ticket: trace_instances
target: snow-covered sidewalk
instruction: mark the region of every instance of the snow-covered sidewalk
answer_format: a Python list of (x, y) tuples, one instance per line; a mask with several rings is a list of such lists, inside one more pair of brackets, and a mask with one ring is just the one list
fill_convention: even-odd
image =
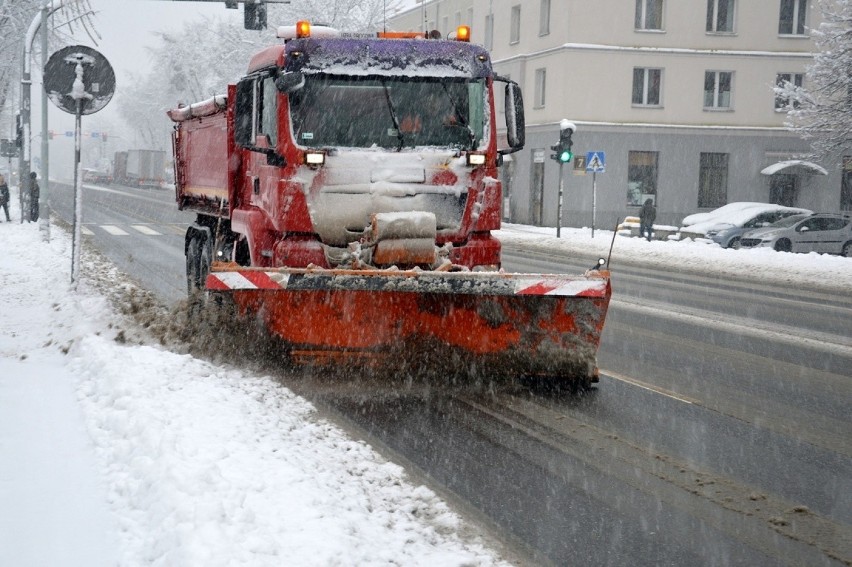
[[(430, 489), (411, 482), (403, 470), (319, 416), (309, 403), (267, 378), (138, 342), (129, 325), (85, 276), (76, 293), (70, 287), (70, 239), (55, 226), (49, 244), (44, 242), (36, 224), (0, 223), (0, 429), (0, 565), (90, 566), (99, 565), (490, 565), (505, 563)], [(84, 259), (83, 272), (125, 287), (107, 265)]]

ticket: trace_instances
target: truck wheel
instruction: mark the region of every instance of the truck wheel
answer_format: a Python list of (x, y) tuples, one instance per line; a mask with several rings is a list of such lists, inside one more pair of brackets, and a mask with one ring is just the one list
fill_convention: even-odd
[(186, 268), (187, 290), (188, 296), (191, 297), (201, 289), (200, 266), (201, 243), (198, 234), (191, 237), (187, 247), (186, 256)]
[(213, 238), (204, 238), (199, 259), (199, 289), (204, 289), (208, 274), (209, 274), (213, 258)]

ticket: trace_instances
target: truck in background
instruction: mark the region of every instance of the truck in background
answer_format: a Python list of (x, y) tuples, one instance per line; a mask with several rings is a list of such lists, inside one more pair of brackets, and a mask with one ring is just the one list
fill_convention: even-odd
[(165, 171), (166, 155), (164, 150), (130, 150), (115, 153), (113, 175), (115, 182), (122, 184), (134, 186), (161, 186), (165, 181)]
[(113, 182), (116, 183), (122, 184), (126, 183), (126, 177), (127, 151), (119, 151), (114, 154), (112, 174)]

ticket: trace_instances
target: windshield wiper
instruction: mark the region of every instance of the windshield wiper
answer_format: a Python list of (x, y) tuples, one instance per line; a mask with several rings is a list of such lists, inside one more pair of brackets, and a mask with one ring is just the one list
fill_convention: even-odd
[(441, 82), (441, 85), (447, 97), (450, 101), (453, 107), (453, 112), (455, 117), (459, 122), (459, 126), (466, 128), (469, 135), (469, 149), (474, 149), (474, 145), (476, 138), (476, 134), (468, 123), (465, 117), (461, 112), (458, 105), (448, 89), (446, 83)]
[(396, 151), (400, 152), (404, 145), (404, 137), (396, 112), (396, 110), (391, 98), (390, 91), (387, 85), (387, 81), (382, 81), (382, 85), (384, 90), (395, 130), (396, 130), (399, 143)]

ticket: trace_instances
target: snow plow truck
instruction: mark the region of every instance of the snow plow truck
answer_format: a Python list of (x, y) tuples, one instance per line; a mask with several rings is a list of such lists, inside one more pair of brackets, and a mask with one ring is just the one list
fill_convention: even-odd
[[(463, 377), (540, 376), (583, 386), (597, 380), (596, 355), (611, 292), (609, 272), (601, 266), (578, 275), (506, 273), (501, 266), (501, 243), (492, 233), (501, 226), (502, 185), (497, 172), (505, 156), (524, 146), (523, 102), (518, 84), (494, 74), (488, 51), (469, 42), (469, 28), (463, 26), (449, 39), (428, 39), (409, 33), (348, 34), (301, 22), (278, 28), (279, 43), (257, 53), (249, 62), (247, 74), (217, 97), (171, 110), (177, 207), (198, 215), (185, 234), (187, 292), (229, 300), (241, 314), (257, 319), (277, 341), (292, 362), (349, 368), (366, 364), (383, 370), (438, 371)], [(498, 138), (496, 87), (502, 84), (505, 134)]]

